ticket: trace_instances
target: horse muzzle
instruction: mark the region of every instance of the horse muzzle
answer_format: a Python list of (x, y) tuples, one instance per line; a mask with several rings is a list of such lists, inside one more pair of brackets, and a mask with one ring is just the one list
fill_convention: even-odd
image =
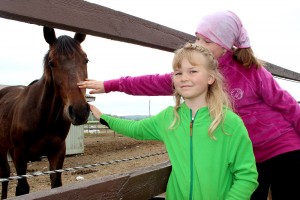
[(87, 123), (90, 112), (89, 105), (86, 103), (80, 106), (73, 106), (71, 104), (68, 108), (68, 115), (72, 124), (75, 125), (81, 125)]

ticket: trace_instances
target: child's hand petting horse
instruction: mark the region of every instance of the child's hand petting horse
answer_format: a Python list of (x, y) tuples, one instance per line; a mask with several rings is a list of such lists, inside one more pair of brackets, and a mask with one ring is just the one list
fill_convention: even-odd
[(88, 93), (92, 94), (105, 93), (104, 86), (104, 85), (103, 81), (99, 81), (90, 79), (86, 79), (85, 81), (80, 81), (82, 82), (77, 83), (78, 87), (80, 88), (93, 89)]
[(100, 118), (102, 114), (102, 113), (98, 108), (91, 104), (89, 104), (90, 108), (91, 111), (94, 116), (97, 120), (100, 120)]

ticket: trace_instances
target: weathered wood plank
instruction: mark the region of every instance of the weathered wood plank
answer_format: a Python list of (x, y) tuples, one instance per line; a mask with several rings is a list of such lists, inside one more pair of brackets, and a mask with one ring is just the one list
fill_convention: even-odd
[(100, 199), (111, 200), (119, 199), (126, 200), (132, 200), (149, 199), (165, 192), (167, 183), (171, 170), (171, 164), (167, 162), (162, 163), (123, 174), (119, 174), (110, 176), (102, 177), (102, 178), (84, 181), (63, 186), (58, 188), (35, 192), (8, 199), (19, 200), (30, 200), (34, 199), (39, 200), (57, 200), (66, 199), (79, 200), (83, 199), (90, 200)]
[(295, 72), (281, 67), (268, 62), (265, 62), (265, 65), (266, 69), (272, 73), (272, 75), (283, 78), (288, 79), (295, 81), (300, 81), (300, 73), (297, 73)]
[(20, 2), (21, 1), (5, 0), (0, 0), (0, 17), (11, 19), (34, 24), (53, 27), (76, 32), (80, 32), (92, 35), (125, 42), (154, 48), (171, 52), (182, 44), (189, 40), (194, 40), (194, 36), (182, 32), (136, 17), (95, 4), (80, 0), (54, 0), (50, 1), (46, 0), (28, 0)]

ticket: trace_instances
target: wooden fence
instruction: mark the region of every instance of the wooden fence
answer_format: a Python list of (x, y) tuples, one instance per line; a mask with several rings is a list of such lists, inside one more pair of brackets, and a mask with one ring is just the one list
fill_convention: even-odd
[[(172, 52), (186, 42), (195, 40), (194, 36), (136, 17), (95, 4), (79, 0), (38, 0), (17, 1), (13, 0), (0, 0), (0, 17), (43, 26), (47, 26), (75, 32), (79, 32), (105, 38), (129, 43), (166, 51)], [(14, 198), (15, 199), (83, 199), (149, 199), (164, 192), (171, 169), (170, 163), (163, 163), (126, 174), (120, 174), (65, 186), (51, 190), (32, 193)], [(300, 74), (267, 62), (266, 68), (275, 76), (296, 81), (300, 81)]]
[(171, 166), (169, 162), (166, 162), (158, 164), (149, 167), (123, 174), (118, 174), (114, 175), (72, 184), (52, 189), (31, 193), (17, 197), (9, 198), (15, 200), (31, 200), (35, 199), (42, 200), (55, 200), (70, 199), (74, 200), (91, 199), (120, 200), (118, 199), (127, 200), (142, 200), (151, 199), (156, 196), (165, 192), (168, 179), (171, 170)]

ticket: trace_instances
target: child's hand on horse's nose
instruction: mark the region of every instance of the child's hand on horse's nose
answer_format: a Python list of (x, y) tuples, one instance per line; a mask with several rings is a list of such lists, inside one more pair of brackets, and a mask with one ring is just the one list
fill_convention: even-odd
[(89, 104), (90, 108), (90, 109), (92, 113), (95, 117), (95, 118), (99, 120), (102, 114), (100, 110), (98, 108), (91, 104)]

